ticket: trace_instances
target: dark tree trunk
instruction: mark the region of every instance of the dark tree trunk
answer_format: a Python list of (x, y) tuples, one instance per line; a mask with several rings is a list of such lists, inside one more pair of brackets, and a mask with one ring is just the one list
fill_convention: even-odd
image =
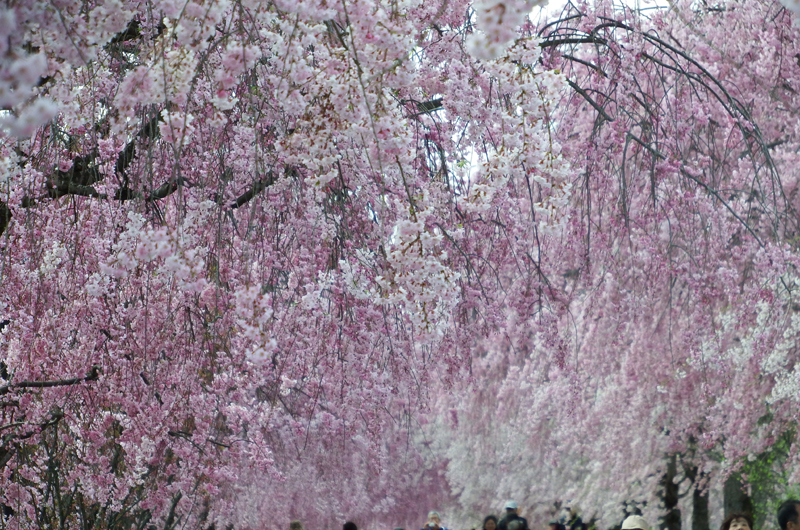
[(753, 513), (753, 505), (751, 499), (745, 490), (739, 473), (734, 473), (729, 476), (724, 485), (723, 495), (724, 497), (724, 508), (725, 516), (735, 512), (740, 512)]
[(700, 490), (705, 476), (701, 473), (696, 465), (690, 465), (684, 464), (684, 471), (686, 478), (691, 481), (692, 495), (692, 530), (709, 530), (710, 524), (709, 501), (707, 490)]
[(662, 501), (664, 505), (665, 514), (660, 525), (660, 530), (681, 530), (681, 513), (678, 508), (679, 494), (678, 486), (674, 480), (677, 474), (676, 454), (668, 457), (667, 469), (661, 481), (662, 489)]
[(696, 481), (693, 490), (692, 530), (710, 530), (709, 498), (707, 490), (701, 492), (697, 487)]

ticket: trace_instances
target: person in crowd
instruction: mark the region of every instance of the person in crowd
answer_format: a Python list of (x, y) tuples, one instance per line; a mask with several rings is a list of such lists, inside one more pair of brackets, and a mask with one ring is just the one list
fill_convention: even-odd
[(623, 521), (622, 526), (622, 530), (650, 530), (651, 528), (648, 522), (645, 518), (640, 515), (630, 515)]
[(556, 519), (552, 519), (548, 524), (548, 530), (566, 530), (564, 526)]
[[(529, 530), (528, 524), (526, 519), (518, 515), (518, 506), (516, 502), (512, 500), (508, 500), (504, 506), (505, 514), (504, 516), (498, 524), (498, 530)], [(511, 528), (510, 524), (516, 521), (515, 528)]]
[(488, 515), (484, 518), (483, 523), (482, 530), (497, 530), (498, 524), (498, 518), (494, 515)]
[(343, 524), (343, 530), (358, 530), (357, 525), (353, 522), (349, 521)]
[(781, 530), (800, 530), (800, 523), (798, 520), (798, 514), (800, 514), (800, 500), (790, 499), (782, 503), (777, 512), (777, 518)]
[(445, 527), (441, 526), (441, 517), (438, 511), (432, 511), (428, 513), (428, 519), (422, 530), (447, 530)]
[(732, 513), (725, 518), (721, 525), (720, 530), (753, 530), (754, 521), (752, 516), (748, 513)]
[(582, 530), (583, 526), (583, 521), (577, 514), (577, 510), (568, 504), (567, 504), (562, 508), (562, 512), (560, 522), (562, 526), (569, 530)]

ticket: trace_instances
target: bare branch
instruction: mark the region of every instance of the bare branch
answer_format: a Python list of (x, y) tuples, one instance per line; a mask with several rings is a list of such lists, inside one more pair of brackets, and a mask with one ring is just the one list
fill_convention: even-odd
[(95, 381), (99, 379), (100, 369), (99, 365), (93, 365), (89, 373), (85, 377), (81, 377), (52, 381), (23, 381), (19, 383), (11, 384), (0, 387), (0, 395), (4, 395), (15, 389), (22, 388), (46, 388), (64, 386), (72, 386), (84, 382)]
[(233, 210), (239, 208), (248, 202), (258, 194), (268, 187), (273, 185), (277, 179), (274, 172), (270, 171), (263, 177), (256, 182), (253, 187), (238, 197), (230, 206)]
[(609, 116), (602, 107), (591, 98), (587, 93), (571, 80), (567, 80), (568, 84), (590, 104), (594, 108), (598, 111), (604, 119), (610, 122), (615, 120)]

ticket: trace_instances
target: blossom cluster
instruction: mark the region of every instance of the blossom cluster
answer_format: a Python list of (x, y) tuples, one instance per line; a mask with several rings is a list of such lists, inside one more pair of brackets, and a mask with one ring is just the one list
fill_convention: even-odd
[(48, 72), (47, 57), (42, 53), (26, 53), (20, 46), (18, 31), (17, 13), (14, 9), (4, 8), (0, 12), (0, 108), (3, 112), (0, 116), (0, 126), (15, 137), (26, 138), (32, 135), (36, 129), (53, 118), (58, 108), (52, 100), (35, 96), (34, 89)]

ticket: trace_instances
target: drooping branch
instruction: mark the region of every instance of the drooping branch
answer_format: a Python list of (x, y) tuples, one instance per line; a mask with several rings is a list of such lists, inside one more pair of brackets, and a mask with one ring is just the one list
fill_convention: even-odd
[[(553, 50), (565, 64), (569, 86), (598, 113), (602, 121), (614, 121), (609, 114), (615, 114), (615, 119), (633, 119), (632, 128), (640, 125), (624, 107), (624, 103), (618, 101), (610, 110), (589, 93), (586, 83), (597, 85), (590, 80), (583, 80), (576, 76), (578, 69), (586, 69), (590, 76), (598, 74), (607, 80), (606, 91), (595, 89), (597, 93), (613, 101), (613, 92), (618, 89), (609, 66), (624, 68), (630, 60), (638, 61), (654, 70), (664, 70), (689, 84), (694, 94), (714, 101), (731, 117), (745, 144), (744, 155), (751, 160), (756, 176), (753, 182), (753, 187), (769, 190), (756, 195), (772, 216), (773, 230), (776, 234), (781, 210), (793, 209), (785, 194), (770, 152), (770, 143), (763, 136), (749, 109), (728, 90), (723, 80), (719, 79), (695, 57), (651, 31), (646, 31), (617, 20), (601, 17), (601, 22), (590, 30), (578, 31), (572, 21), (585, 15), (579, 13), (567, 16), (544, 27), (540, 47)], [(636, 57), (621, 56), (612, 31), (621, 31), (639, 38), (643, 47)], [(653, 123), (662, 123), (658, 115), (664, 109), (654, 109), (646, 104), (645, 97), (638, 98), (635, 91), (627, 94), (646, 111)], [(625, 135), (656, 157), (666, 160), (649, 142), (640, 140), (631, 128)], [(608, 65), (601, 60), (590, 61), (580, 52), (586, 43), (595, 52), (612, 60)], [(701, 182), (682, 171), (684, 177), (715, 195), (714, 185)], [(736, 216), (750, 234), (755, 234), (754, 228), (740, 216)], [(659, 130), (668, 138), (672, 132)], [(787, 221), (794, 222), (795, 216), (788, 216)], [(730, 211), (730, 206), (723, 202)]]
[[(52, 173), (46, 193), (39, 197), (23, 197), (19, 206), (27, 209), (48, 199), (56, 199), (69, 195), (107, 200), (110, 196), (97, 190), (93, 185), (103, 180), (104, 175), (100, 173), (95, 163), (98, 154), (95, 149), (85, 155), (74, 158), (71, 169), (65, 171), (57, 170)], [(160, 114), (156, 113), (152, 118), (145, 123), (135, 136), (118, 155), (115, 165), (115, 174), (122, 179), (123, 183), (110, 199), (121, 201), (138, 199), (149, 201), (155, 201), (163, 199), (174, 193), (183, 182), (181, 178), (169, 180), (149, 193), (130, 189), (128, 182), (127, 169), (136, 157), (136, 143), (143, 140), (154, 141), (160, 137), (159, 126)], [(13, 215), (11, 210), (5, 202), (0, 201), (0, 236), (4, 233)]]
[(183, 179), (177, 179), (177, 180), (169, 182), (164, 183), (164, 184), (152, 192), (148, 198), (149, 201), (160, 200), (167, 197), (176, 191), (181, 184), (183, 183)]
[(0, 234), (4, 233), (11, 219), (12, 214), (10, 209), (5, 202), (0, 201)]
[(98, 380), (100, 373), (100, 367), (94, 364), (86, 376), (52, 381), (24, 381), (17, 383), (10, 384), (0, 387), (0, 395), (4, 395), (16, 389), (23, 388), (46, 388), (64, 386), (70, 386), (85, 382), (94, 381)]
[(542, 48), (556, 47), (569, 44), (599, 44), (606, 45), (608, 41), (596, 37), (588, 36), (586, 37), (551, 38), (542, 41), (539, 45)]
[(277, 179), (273, 171), (269, 171), (265, 176), (260, 179), (248, 190), (241, 195), (230, 204), (231, 209), (236, 209), (244, 205), (268, 187), (273, 185)]
[(136, 154), (136, 141), (145, 139), (154, 140), (160, 136), (158, 125), (160, 118), (159, 114), (155, 114), (140, 130), (137, 134), (126, 146), (119, 154), (117, 160), (115, 167), (116, 174), (124, 177), (127, 169), (130, 164), (134, 159)]
[(50, 411), (49, 418), (45, 421), (38, 424), (30, 424), (23, 422), (16, 422), (3, 427), (4, 428), (10, 428), (19, 427), (27, 424), (35, 428), (23, 433), (13, 433), (7, 434), (2, 437), (2, 445), (0, 445), (0, 470), (4, 468), (16, 453), (18, 448), (15, 441), (28, 439), (34, 436), (59, 423), (64, 417), (64, 413), (59, 407), (55, 407)]
[(589, 96), (587, 92), (578, 86), (577, 84), (570, 80), (567, 80), (568, 84), (592, 106), (604, 119), (610, 122), (615, 120), (605, 112), (602, 106), (601, 106)]

